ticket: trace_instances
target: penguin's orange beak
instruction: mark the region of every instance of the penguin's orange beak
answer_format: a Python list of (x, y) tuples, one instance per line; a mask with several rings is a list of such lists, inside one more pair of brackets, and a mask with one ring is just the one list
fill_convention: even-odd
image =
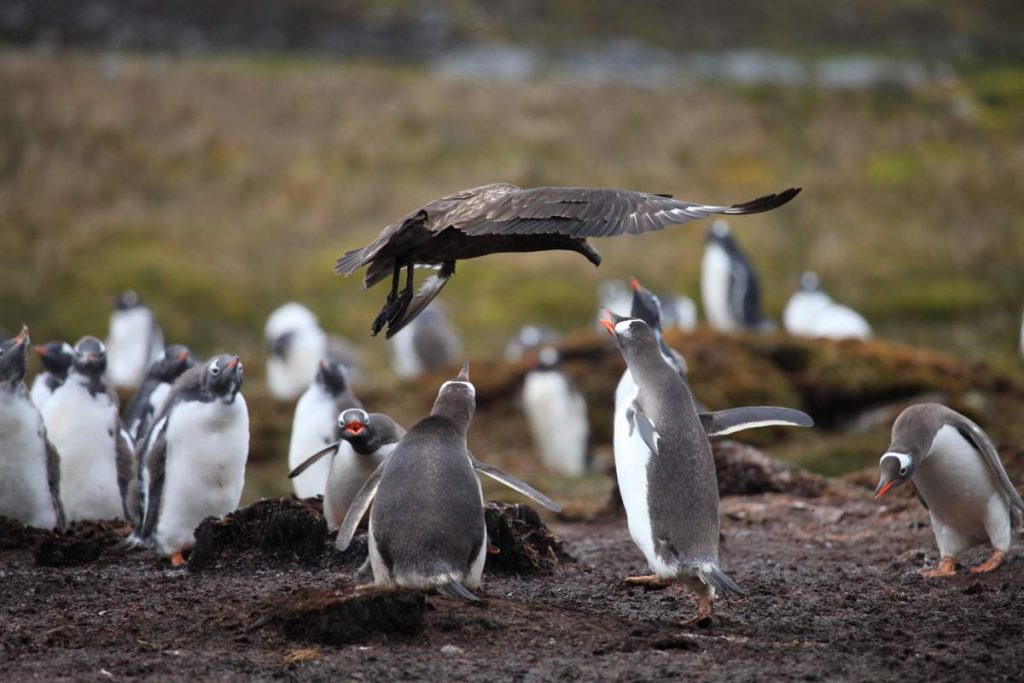
[(634, 276), (630, 276), (630, 283), (633, 291), (637, 291), (642, 288), (641, 284)]
[(609, 333), (610, 335), (615, 336), (615, 326), (613, 322), (607, 318), (602, 318), (599, 322)]
[(179, 361), (183, 361), (187, 359), (188, 353), (185, 351), (180, 351), (178, 355), (178, 359)]
[(365, 426), (362, 422), (356, 421), (346, 422), (345, 425), (346, 432), (352, 435), (358, 435), (365, 430)]
[(15, 345), (21, 345), (27, 343), (29, 340), (29, 328), (23, 325), (22, 329), (17, 336), (13, 340)]
[(875, 491), (874, 498), (877, 499), (884, 495), (887, 491), (893, 487), (896, 481), (889, 481), (882, 483), (881, 481)]
[(33, 350), (38, 356), (42, 357), (46, 355), (46, 350), (45, 346), (39, 345), (33, 347)]
[(226, 367), (230, 369), (234, 369), (239, 364), (240, 360), (239, 356), (234, 356), (227, 362)]

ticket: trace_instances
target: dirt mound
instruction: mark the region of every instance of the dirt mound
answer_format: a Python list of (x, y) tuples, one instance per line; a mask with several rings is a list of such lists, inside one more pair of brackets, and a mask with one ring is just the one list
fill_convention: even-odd
[(29, 527), (16, 520), (0, 517), (0, 550), (30, 550), (37, 566), (45, 567), (66, 567), (79, 566), (96, 561), (104, 552), (115, 549), (118, 545), (131, 531), (131, 526), (120, 520), (75, 522), (62, 533)]
[(784, 493), (804, 497), (816, 497), (821, 495), (827, 487), (826, 479), (775, 459), (753, 447), (733, 441), (723, 441), (712, 444), (720, 495), (752, 495), (764, 493)]
[(527, 505), (502, 503), (492, 501), (485, 504), (485, 518), (489, 542), (498, 552), (489, 552), (484, 571), (497, 574), (526, 574), (547, 573), (553, 571), (563, 562), (575, 561), (563, 548), (561, 543), (550, 531), (540, 518), (537, 512)]
[(305, 598), (299, 604), (288, 607), (276, 617), (286, 637), (295, 640), (333, 645), (360, 643), (382, 636), (387, 639), (415, 636), (423, 629), (426, 600), (424, 593), (405, 591), (384, 591), (371, 588), (355, 591), (316, 593)]

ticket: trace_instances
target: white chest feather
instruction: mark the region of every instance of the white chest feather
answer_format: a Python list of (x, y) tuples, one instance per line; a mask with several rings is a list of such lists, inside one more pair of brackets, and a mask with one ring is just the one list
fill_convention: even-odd
[(528, 424), (545, 466), (568, 476), (581, 476), (585, 473), (589, 425), (585, 401), (581, 394), (573, 389), (564, 375), (557, 371), (535, 371), (527, 374), (523, 388), (523, 402)]
[[(297, 403), (294, 415), (289, 448), (289, 469), (294, 469), (312, 455), (334, 441), (338, 415), (335, 406), (334, 399), (317, 383), (313, 383), (303, 394)], [(300, 498), (305, 498), (324, 494), (330, 466), (330, 458), (324, 457), (291, 481), (296, 495)]]
[(713, 243), (706, 247), (702, 261), (701, 272), (701, 293), (706, 317), (713, 328), (723, 331), (735, 330), (739, 325), (732, 312), (730, 301), (731, 259), (724, 249)]
[(267, 379), (268, 387), (274, 396), (281, 399), (290, 399), (296, 397), (308, 388), (316, 376), (320, 362), (327, 352), (328, 338), (325, 332), (318, 327), (309, 327), (296, 330), (284, 357), (272, 356), (267, 361)]
[(152, 351), (151, 347), (154, 324), (152, 313), (145, 307), (137, 307), (128, 310), (115, 312), (111, 317), (110, 332), (106, 343), (108, 363), (107, 372), (111, 381), (115, 386), (133, 388), (140, 384), (148, 367)]
[(382, 447), (374, 454), (364, 455), (357, 454), (347, 442), (342, 443), (337, 453), (329, 462), (329, 476), (323, 506), (325, 518), (331, 530), (340, 527), (354, 498), (368, 478), (377, 468), (394, 450), (397, 444), (389, 444)]
[(40, 528), (53, 528), (58, 523), (50, 493), (47, 472), (47, 455), (45, 443), (42, 436), (42, 419), (37, 409), (24, 395), (11, 394), (5, 391), (0, 393), (0, 515), (17, 519), (28, 525)]
[(53, 394), (47, 383), (50, 373), (42, 372), (34, 378), (30, 392), (30, 399), (40, 412), (42, 411), (46, 403)]
[(171, 392), (171, 384), (161, 382), (160, 384), (155, 387), (150, 396), (149, 401), (154, 416), (157, 415), (163, 406)]
[(811, 335), (812, 323), (817, 315), (831, 304), (831, 299), (824, 292), (804, 291), (798, 291), (792, 295), (787, 303), (783, 313), (783, 323), (787, 332), (794, 335), (807, 336)]

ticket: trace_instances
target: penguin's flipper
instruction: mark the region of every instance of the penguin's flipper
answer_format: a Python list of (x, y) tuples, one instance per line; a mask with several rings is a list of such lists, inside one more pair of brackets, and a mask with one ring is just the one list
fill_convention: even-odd
[(438, 273), (426, 279), (399, 319), (389, 326), (385, 337), (389, 339), (403, 328), (424, 310), (440, 292), (454, 274), (455, 270), (454, 261), (443, 264)]
[(742, 596), (746, 595), (746, 591), (741, 588), (731, 579), (716, 565), (707, 563), (699, 565), (696, 569), (699, 577), (705, 584), (712, 587), (718, 595), (733, 595)]
[(458, 598), (470, 602), (480, 603), (481, 599), (456, 580), (452, 578), (448, 578), (444, 582), (440, 583), (436, 587), (439, 593), (449, 597)]
[(66, 521), (62, 502), (60, 496), (60, 489), (59, 485), (60, 475), (60, 458), (56, 449), (47, 437), (44, 430), (42, 436), (46, 445), (47, 457), (47, 471), (48, 483), (52, 502), (54, 506), (57, 522), (56, 531), (63, 533)]
[(153, 426), (146, 439), (146, 446), (140, 455), (144, 462), (144, 471), (145, 479), (148, 485), (143, 497), (144, 502), (142, 506), (143, 512), (141, 528), (137, 527), (136, 534), (140, 540), (149, 541), (155, 532), (159, 510), (161, 505), (165, 475), (167, 452), (167, 432), (168, 418), (164, 415)]
[(977, 424), (959, 414), (959, 423), (954, 425), (962, 436), (981, 453), (990, 469), (998, 481), (1009, 503), (1010, 507), (1024, 513), (1024, 502), (1011, 481), (1002, 464), (997, 451), (991, 440)]
[(659, 436), (653, 424), (642, 410), (638, 403), (635, 401), (627, 408), (626, 417), (630, 428), (628, 433), (632, 435), (634, 429), (638, 431), (642, 439), (652, 454), (657, 455)]
[(324, 456), (328, 454), (332, 454), (336, 452), (341, 442), (338, 441), (331, 444), (310, 456), (295, 468), (288, 474), (288, 479), (293, 479), (301, 474)]
[(127, 521), (137, 524), (141, 521), (141, 494), (136, 460), (135, 445), (126, 427), (118, 420), (115, 437), (117, 478), (122, 501), (123, 510)]
[(370, 476), (360, 489), (350, 504), (347, 513), (337, 534), (336, 543), (337, 550), (344, 551), (349, 547), (358, 525), (369, 509), (378, 489), (385, 460)]
[(562, 511), (561, 506), (551, 499), (519, 479), (495, 467), (482, 462), (469, 455), (474, 469), (484, 474), (535, 501), (550, 511), (558, 513)]
[(708, 438), (723, 436), (744, 430), (772, 426), (812, 427), (814, 423), (810, 416), (798, 410), (788, 408), (768, 406), (751, 406), (712, 412), (700, 413), (699, 418)]

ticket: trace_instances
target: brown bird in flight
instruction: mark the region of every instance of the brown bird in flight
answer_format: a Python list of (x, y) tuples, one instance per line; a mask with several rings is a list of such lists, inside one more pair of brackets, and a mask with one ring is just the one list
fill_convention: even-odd
[[(718, 214), (737, 215), (765, 212), (787, 203), (801, 191), (797, 187), (732, 206), (703, 205), (672, 199), (671, 195), (653, 194), (617, 189), (550, 187), (523, 189), (511, 184), (496, 183), (465, 190), (430, 202), (389, 225), (367, 246), (348, 252), (336, 261), (335, 272), (347, 276), (368, 264), (363, 287), (368, 288), (390, 275), (393, 283), (386, 302), (371, 327), (374, 336), (386, 325), (388, 339), (410, 322), (430, 303), (454, 274), (456, 261), (495, 253), (566, 250), (578, 252), (598, 267), (602, 257), (586, 242), (588, 237), (609, 237), (624, 234), (638, 234)], [(416, 266), (440, 269), (414, 295), (413, 272)], [(407, 270), (406, 287), (398, 292), (402, 268)]]

